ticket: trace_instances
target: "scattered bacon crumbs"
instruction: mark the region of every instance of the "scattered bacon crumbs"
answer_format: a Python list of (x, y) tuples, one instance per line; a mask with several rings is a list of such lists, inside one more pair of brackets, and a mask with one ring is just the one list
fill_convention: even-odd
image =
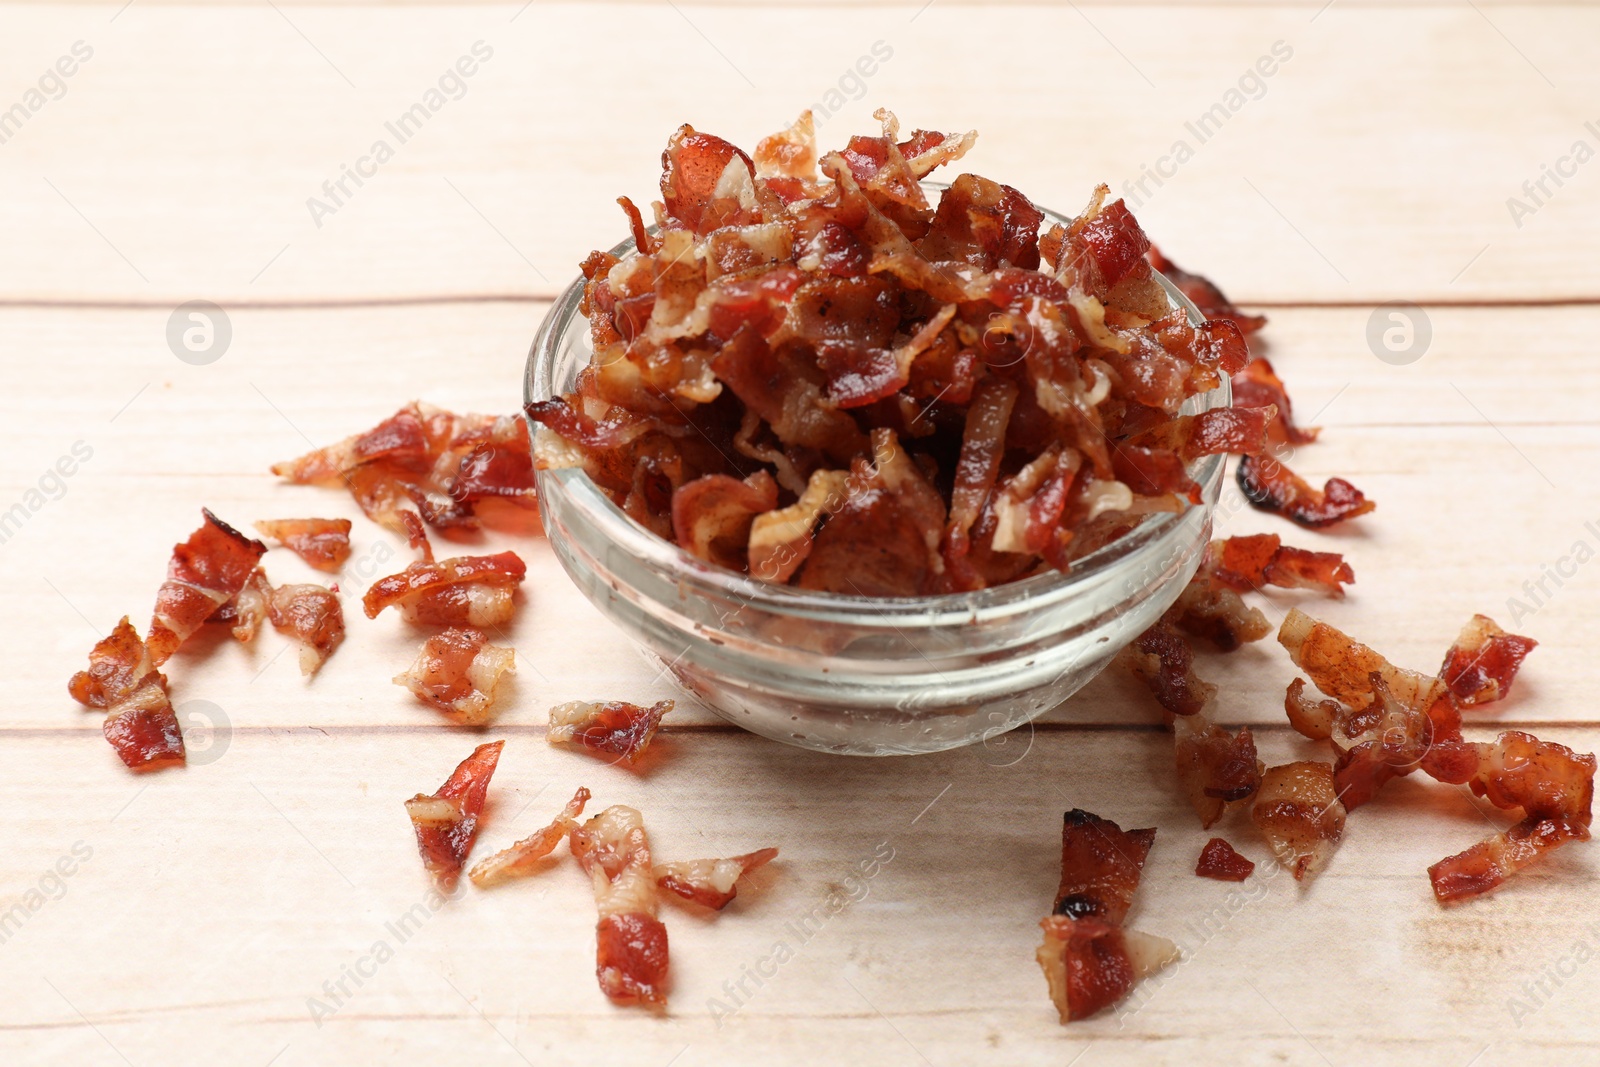
[(182, 734), (167, 692), (167, 678), (154, 666), (147, 647), (125, 615), (109, 636), (98, 642), (90, 653), (88, 670), (79, 672), (69, 681), (69, 692), (80, 704), (107, 712), (102, 731), (124, 764), (134, 770), (154, 769), (186, 761)]
[(425, 640), (412, 666), (393, 678), (394, 683), (406, 687), (419, 699), (445, 712), (457, 723), (476, 726), (487, 723), (499, 680), (506, 673), (514, 670), (514, 649), (491, 645), (484, 633), (474, 629), (452, 627)]
[(1253, 334), (1265, 326), (1267, 317), (1242, 314), (1214, 283), (1204, 276), (1186, 271), (1170, 260), (1153, 244), (1145, 254), (1153, 268), (1161, 273), (1195, 304), (1207, 319), (1228, 319), (1245, 335)]
[(1344, 586), (1356, 582), (1353, 570), (1340, 553), (1310, 551), (1283, 545), (1278, 534), (1238, 536), (1212, 541), (1205, 565), (1214, 581), (1238, 591), (1258, 591), (1269, 585), (1289, 589), (1310, 589), (1338, 599), (1344, 596)]
[(778, 848), (765, 848), (735, 857), (682, 861), (656, 865), (652, 870), (658, 888), (690, 902), (712, 909), (721, 910), (737, 896), (737, 883), (747, 874), (778, 857)]
[(515, 610), (514, 593), (526, 576), (526, 565), (515, 552), (508, 551), (486, 556), (464, 556), (435, 561), (430, 558), (411, 563), (404, 571), (375, 581), (362, 599), (366, 617), (375, 618), (385, 607), (396, 606), (405, 620), (422, 625), (488, 627), (508, 623)]
[(1238, 484), (1246, 499), (1257, 508), (1283, 515), (1301, 526), (1314, 529), (1329, 526), (1373, 511), (1377, 505), (1349, 482), (1337, 477), (1328, 479), (1322, 490), (1317, 490), (1293, 473), (1280, 459), (1253, 456), (1240, 457), (1236, 473)]
[(621, 257), (597, 251), (584, 260), (584, 302), (594, 356), (571, 392), (528, 404), (539, 467), (581, 469), (639, 524), (707, 561), (769, 581), (858, 596), (922, 595), (984, 588), (1069, 564), (1160, 512), (1180, 512), (1201, 498), (1187, 466), (1200, 455), (1261, 451), (1276, 413), (1272, 405), (1180, 416), (1181, 404), (1244, 369), (1250, 357), (1240, 324), (1223, 316), (1195, 327), (1173, 306), (1145, 255), (1151, 243), (1125, 204), (1099, 185), (1078, 218), (1043, 232), (1045, 214), (1015, 188), (965, 173), (930, 202), (919, 179), (966, 154), (976, 135), (913, 131), (903, 140), (895, 116), (880, 110), (881, 135), (852, 137), (841, 151), (818, 153), (810, 113), (750, 153), (685, 125), (671, 137), (663, 157), (657, 236), (648, 235), (632, 202), (622, 203), (638, 247)]
[(597, 925), (597, 976), (601, 990), (614, 1002), (643, 1004), (656, 1009), (665, 1008), (668, 972), (668, 942), (666, 929), (657, 917), (658, 903), (648, 838), (639, 811), (621, 805), (608, 808), (571, 832), (568, 847), (592, 881), (599, 918)]
[(274, 473), (296, 483), (346, 487), (367, 516), (393, 532), (411, 540), (415, 537), (404, 516), (417, 515), (434, 528), (469, 530), (479, 527), (478, 504), (491, 498), (524, 507), (536, 507), (530, 445), (525, 422), (516, 416), (457, 415), (422, 402), (412, 402), (368, 431), (271, 468)]
[(1051, 913), (1076, 918), (1094, 918), (1119, 926), (1130, 907), (1141, 876), (1143, 867), (1157, 832), (1155, 828), (1124, 831), (1115, 823), (1081, 809), (1065, 812), (1063, 819), (1061, 879)]
[(1265, 770), (1251, 812), (1252, 819), (1264, 835), (1279, 861), (1298, 881), (1322, 868), (1341, 838), (1346, 820), (1346, 812), (1335, 791), (1333, 769), (1330, 764), (1311, 761), (1299, 761)]
[(269, 616), (275, 628), (293, 638), (300, 645), (299, 664), (302, 674), (308, 676), (315, 675), (322, 665), (343, 642), (345, 635), (344, 616), (339, 598), (332, 590), (320, 585), (306, 583), (285, 585), (272, 590), (268, 608)]
[(587, 788), (580, 787), (571, 800), (549, 825), (478, 863), (469, 872), (469, 879), (480, 888), (488, 888), (497, 884), (534, 873), (540, 866), (540, 861), (551, 855), (557, 846), (578, 828), (577, 818), (592, 795)]
[(474, 842), (488, 787), (505, 742), (499, 741), (478, 746), (454, 771), (442, 786), (432, 795), (420, 794), (405, 802), (425, 867), (444, 885), (453, 885)]
[(1114, 823), (1077, 808), (1064, 815), (1061, 881), (1053, 914), (1040, 921), (1045, 936), (1036, 953), (1062, 1024), (1091, 1016), (1123, 999), (1139, 981), (1182, 958), (1175, 944), (1165, 939), (1121, 927), (1156, 831), (1151, 829), (1124, 832)]
[(281, 544), (293, 552), (315, 569), (329, 573), (337, 573), (349, 557), (351, 550), (349, 536), (353, 525), (346, 519), (305, 518), (301, 519), (259, 520), (254, 523), (255, 528), (263, 537)]
[(1254, 862), (1241, 855), (1224, 838), (1214, 837), (1207, 842), (1199, 856), (1195, 873), (1199, 876), (1224, 881), (1242, 882), (1252, 874), (1255, 868)]
[(1438, 674), (1459, 701), (1468, 705), (1486, 704), (1507, 697), (1521, 663), (1538, 643), (1533, 639), (1507, 633), (1488, 617), (1480, 614), (1474, 616), (1464, 627), (1447, 654)]
[(221, 607), (232, 600), (250, 578), (267, 546), (247, 537), (220, 520), (207, 509), (203, 509), (204, 523), (183, 543), (175, 545), (166, 578), (157, 594), (155, 610), (146, 644), (153, 664), (160, 666)]
[(647, 749), (664, 716), (673, 709), (675, 701), (668, 699), (647, 707), (620, 701), (596, 702), (573, 701), (552, 708), (546, 737), (549, 744), (574, 745), (593, 752), (616, 755), (631, 765)]

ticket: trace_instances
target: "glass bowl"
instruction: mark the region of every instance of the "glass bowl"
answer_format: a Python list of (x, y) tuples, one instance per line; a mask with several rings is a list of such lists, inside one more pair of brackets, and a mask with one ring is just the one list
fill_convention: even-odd
[[(811, 749), (850, 755), (922, 754), (992, 739), (1058, 705), (1085, 685), (1169, 607), (1196, 570), (1208, 541), (1226, 457), (1204, 457), (1189, 468), (1205, 501), (1179, 514), (1152, 515), (1127, 535), (1074, 562), (1070, 568), (975, 592), (912, 598), (873, 598), (811, 591), (762, 581), (703, 561), (638, 525), (577, 469), (538, 471), (537, 483), (543, 526), (564, 569), (591, 601), (687, 690), (732, 723), (771, 739)], [(591, 357), (580, 277), (556, 300), (533, 341), (526, 370), (525, 399), (530, 402), (575, 389), (577, 374)], [(1225, 377), (1222, 386), (1187, 402), (1184, 414), (1225, 407), (1232, 401)], [(1178, 290), (1157, 274), (1172, 302), (1198, 324), (1203, 316)], [(630, 239), (611, 250), (619, 257), (634, 249)], [(1047, 222), (1070, 221), (1047, 210)]]

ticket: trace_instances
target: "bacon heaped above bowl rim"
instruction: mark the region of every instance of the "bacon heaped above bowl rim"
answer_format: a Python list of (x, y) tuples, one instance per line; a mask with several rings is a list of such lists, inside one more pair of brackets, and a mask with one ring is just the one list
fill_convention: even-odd
[(1244, 368), (1249, 355), (1238, 327), (1223, 319), (1196, 327), (1173, 308), (1144, 255), (1150, 244), (1130, 212), (1100, 188), (1080, 217), (1039, 235), (1046, 216), (1015, 189), (969, 174), (960, 176), (932, 203), (919, 179), (965, 152), (973, 137), (916, 132), (902, 141), (894, 117), (882, 111), (883, 132), (818, 156), (808, 116), (750, 154), (686, 126), (668, 142), (654, 235), (628, 202), (636, 249), (621, 256), (596, 252), (585, 261), (582, 305), (595, 354), (571, 392), (529, 404), (539, 467), (580, 469), (639, 524), (714, 564), (807, 588), (867, 596), (916, 596), (981, 588), (1068, 563), (1156, 513), (1181, 511), (1198, 497), (1188, 466), (1198, 456), (1263, 448), (1271, 409), (1179, 417), (1179, 405)]

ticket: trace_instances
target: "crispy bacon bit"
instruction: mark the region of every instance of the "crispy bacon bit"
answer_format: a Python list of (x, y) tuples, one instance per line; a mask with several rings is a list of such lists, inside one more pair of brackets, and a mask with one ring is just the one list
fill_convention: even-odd
[(1513, 874), (1569, 841), (1587, 841), (1590, 835), (1587, 828), (1564, 819), (1535, 820), (1527, 818), (1507, 830), (1489, 837), (1463, 852), (1444, 859), (1427, 868), (1436, 900), (1448, 903), (1480, 895), (1497, 887)]
[(1488, 617), (1480, 614), (1474, 616), (1463, 628), (1455, 642), (1447, 653), (1438, 675), (1462, 703), (1472, 705), (1489, 703), (1507, 696), (1521, 663), (1537, 644), (1533, 639), (1507, 633)]
[(1234, 651), (1245, 643), (1261, 640), (1272, 633), (1272, 627), (1261, 610), (1246, 604), (1235, 590), (1219, 578), (1210, 552), (1165, 617), (1169, 622), (1191, 634), (1207, 638), (1221, 651)]
[(1202, 455), (1263, 450), (1274, 411), (1270, 405), (1179, 415), (1184, 403), (1244, 368), (1250, 355), (1238, 327), (1222, 318), (1195, 326), (1170, 301), (1144, 255), (1150, 242), (1126, 205), (1099, 186), (1081, 216), (1040, 236), (1045, 214), (1015, 188), (972, 174), (959, 175), (931, 205), (919, 179), (970, 149), (974, 136), (915, 131), (903, 139), (893, 114), (878, 112), (882, 134), (851, 137), (841, 150), (819, 154), (811, 117), (760, 143), (752, 155), (687, 125), (674, 133), (663, 156), (658, 238), (644, 239), (641, 214), (629, 212), (637, 248), (622, 257), (597, 252), (584, 261), (584, 301), (594, 354), (569, 393), (529, 403), (536, 461), (543, 469), (579, 469), (641, 525), (710, 562), (775, 582), (857, 596), (917, 596), (983, 588), (1052, 567), (1060, 569), (1159, 512), (1178, 512), (1200, 499), (1188, 467)]
[(1177, 773), (1204, 828), (1208, 828), (1220, 818), (1229, 802), (1246, 800), (1257, 792), (1261, 784), (1262, 772), (1250, 728), (1242, 727), (1231, 735), (1203, 712), (1195, 715), (1175, 718), (1172, 723)]
[(218, 608), (207, 621), (230, 624), (232, 636), (241, 643), (251, 642), (267, 617), (272, 588), (263, 568), (257, 566), (241, 589), (229, 601)]
[(1342, 835), (1347, 814), (1335, 791), (1333, 769), (1330, 764), (1310, 761), (1301, 761), (1267, 769), (1250, 815), (1267, 840), (1281, 864), (1299, 881), (1322, 868)]
[(667, 932), (657, 916), (658, 903), (648, 838), (639, 811), (625, 806), (612, 806), (571, 832), (568, 845), (584, 870), (591, 877), (600, 919), (597, 925), (597, 976), (602, 992), (618, 1003), (640, 1003), (655, 1008), (664, 1007), (669, 964)]
[(154, 769), (186, 761), (181, 730), (169, 699), (166, 677), (155, 667), (147, 647), (125, 615), (109, 635), (97, 643), (90, 653), (88, 670), (77, 673), (69, 682), (69, 691), (73, 698), (88, 707), (107, 711), (102, 733), (128, 768), (138, 770)]
[(593, 752), (617, 755), (631, 765), (644, 753), (654, 736), (664, 715), (673, 709), (674, 700), (661, 701), (647, 708), (621, 701), (595, 702), (574, 701), (551, 708), (547, 741), (552, 744), (574, 745)]
[(299, 664), (303, 675), (313, 676), (345, 639), (345, 625), (340, 599), (331, 589), (315, 584), (290, 584), (272, 590), (268, 609), (270, 618), (275, 628), (295, 639), (300, 645)]
[(1216, 581), (1238, 591), (1257, 591), (1268, 585), (1291, 589), (1311, 589), (1332, 597), (1344, 597), (1344, 586), (1355, 582), (1353, 570), (1339, 553), (1309, 551), (1283, 545), (1278, 534), (1237, 536), (1212, 542), (1208, 550), (1207, 565)]
[(425, 625), (487, 627), (508, 623), (514, 612), (514, 593), (526, 576), (526, 565), (516, 553), (508, 551), (486, 556), (469, 556), (413, 562), (403, 572), (375, 581), (362, 600), (368, 618), (375, 618), (383, 609), (395, 605), (407, 621)]
[(1317, 490), (1296, 475), (1282, 461), (1269, 457), (1242, 456), (1238, 462), (1237, 481), (1246, 499), (1256, 508), (1285, 516), (1303, 527), (1314, 529), (1329, 526), (1373, 511), (1377, 505), (1349, 482), (1337, 477), (1328, 479), (1322, 490)]
[(592, 795), (587, 788), (580, 787), (569, 802), (549, 825), (473, 866), (469, 873), (470, 880), (481, 889), (534, 873), (541, 866), (540, 861), (549, 856), (559, 844), (578, 828), (577, 818)]
[(1140, 880), (1142, 869), (1156, 835), (1155, 828), (1123, 831), (1116, 823), (1080, 809), (1065, 812), (1063, 823), (1061, 877), (1052, 913), (1079, 919), (1096, 919), (1119, 926), (1127, 913)]
[(653, 873), (658, 887), (683, 899), (712, 909), (721, 910), (737, 896), (737, 883), (745, 875), (776, 858), (779, 849), (765, 848), (750, 853), (729, 858), (682, 861), (654, 866)]
[(418, 846), (425, 866), (443, 885), (453, 885), (474, 842), (488, 787), (504, 743), (498, 741), (478, 746), (469, 757), (462, 761), (442, 786), (432, 795), (420, 794), (404, 803), (415, 830)]
[(1269, 361), (1259, 357), (1250, 361), (1232, 380), (1233, 401), (1236, 406), (1257, 407), (1272, 406), (1275, 410), (1269, 432), (1270, 439), (1278, 443), (1294, 445), (1308, 444), (1316, 440), (1320, 431), (1316, 428), (1300, 428), (1294, 424), (1291, 403), (1282, 380), (1278, 377)]
[(207, 510), (203, 509), (204, 523), (185, 542), (174, 547), (167, 578), (158, 592), (147, 644), (153, 665), (160, 666), (221, 607), (229, 602), (247, 582), (267, 547), (260, 542), (246, 537)]
[(349, 537), (352, 525), (348, 519), (307, 518), (303, 519), (259, 520), (253, 525), (263, 536), (279, 543), (299, 556), (309, 565), (318, 570), (329, 573), (337, 573), (351, 554)]
[(1154, 269), (1160, 272), (1191, 300), (1207, 319), (1226, 319), (1232, 322), (1246, 335), (1259, 331), (1266, 323), (1266, 317), (1245, 315), (1210, 281), (1204, 276), (1187, 272), (1169, 259), (1153, 244), (1146, 252), (1146, 258)]
[(1254, 862), (1239, 854), (1224, 838), (1214, 837), (1207, 842), (1200, 854), (1195, 872), (1197, 876), (1226, 881), (1243, 882), (1253, 873), (1255, 866)]
[(1207, 706), (1216, 693), (1216, 687), (1200, 678), (1193, 670), (1193, 649), (1187, 640), (1163, 618), (1138, 637), (1123, 654), (1127, 664), (1147, 685), (1163, 709), (1171, 715), (1181, 717), (1197, 714)]
[(480, 726), (488, 722), (500, 677), (514, 669), (514, 649), (491, 645), (484, 633), (474, 629), (453, 627), (426, 639), (410, 668), (392, 679), (394, 683), (406, 687), (419, 699), (439, 709), (462, 725)]
[(1355, 711), (1366, 709), (1378, 696), (1371, 677), (1375, 672), (1380, 676), (1390, 696), (1411, 708), (1429, 714), (1446, 733), (1458, 738), (1459, 734), (1449, 730), (1449, 712), (1433, 707), (1448, 695), (1437, 678), (1394, 666), (1374, 650), (1355, 641), (1334, 627), (1318, 621), (1296, 608), (1291, 610), (1279, 629), (1278, 640), (1289, 653), (1294, 663), (1308, 674), (1319, 690)]
[(415, 535), (404, 516), (417, 515), (436, 528), (474, 529), (479, 523), (476, 504), (491, 497), (529, 508), (535, 505), (531, 445), (523, 419), (512, 416), (457, 415), (421, 402), (412, 402), (372, 429), (272, 468), (273, 472), (296, 483), (347, 487), (365, 514), (384, 527), (415, 542)]

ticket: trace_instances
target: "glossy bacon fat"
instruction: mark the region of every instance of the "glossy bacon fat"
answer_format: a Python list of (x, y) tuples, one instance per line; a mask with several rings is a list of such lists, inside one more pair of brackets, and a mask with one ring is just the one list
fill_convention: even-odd
[(653, 871), (658, 888), (677, 897), (708, 908), (720, 910), (736, 897), (738, 882), (746, 875), (778, 857), (778, 848), (766, 848), (735, 857), (681, 861), (657, 865)]
[(314, 675), (345, 639), (345, 627), (342, 606), (337, 595), (327, 587), (306, 583), (285, 585), (271, 591), (268, 606), (268, 614), (275, 628), (294, 639), (300, 646), (299, 665), (303, 675)]
[(293, 482), (347, 488), (367, 516), (397, 534), (414, 540), (414, 532), (403, 516), (410, 512), (437, 529), (475, 529), (479, 524), (477, 505), (490, 498), (526, 507), (536, 507), (530, 442), (524, 421), (514, 416), (457, 415), (422, 402), (412, 402), (368, 431), (272, 467), (272, 472)]
[(497, 686), (502, 676), (514, 669), (515, 653), (513, 649), (490, 644), (485, 633), (474, 629), (453, 627), (427, 639), (409, 669), (393, 678), (394, 683), (408, 688), (418, 699), (435, 707), (463, 725), (483, 725), (489, 720)]
[(597, 977), (602, 991), (615, 1002), (636, 1003), (659, 1009), (665, 1005), (669, 964), (667, 930), (657, 917), (658, 901), (648, 838), (639, 811), (619, 805), (607, 809), (570, 833), (570, 850), (591, 879), (599, 915), (597, 926)]
[(499, 626), (509, 621), (515, 611), (514, 593), (526, 576), (526, 565), (516, 553), (507, 551), (492, 555), (456, 557), (438, 561), (427, 559), (411, 563), (403, 572), (377, 580), (362, 598), (367, 618), (374, 618), (387, 607), (396, 607), (407, 621), (421, 625), (479, 627)]
[(207, 509), (203, 509), (204, 522), (185, 542), (174, 546), (167, 577), (158, 592), (147, 644), (152, 664), (161, 665), (221, 607), (234, 598), (252, 575), (267, 546), (247, 537), (217, 518)]
[(666, 145), (654, 236), (631, 203), (624, 204), (637, 249), (620, 258), (597, 251), (584, 262), (584, 303), (594, 355), (571, 392), (529, 404), (540, 467), (581, 469), (638, 522), (704, 560), (766, 580), (850, 595), (915, 596), (987, 587), (1071, 562), (1158, 512), (1181, 511), (1200, 498), (1188, 466), (1201, 455), (1262, 450), (1275, 410), (1269, 405), (1180, 417), (1181, 404), (1244, 369), (1249, 355), (1234, 311), (1194, 328), (1171, 304), (1145, 256), (1151, 244), (1127, 206), (1100, 186), (1078, 218), (1040, 234), (1046, 217), (1020, 190), (973, 174), (960, 174), (932, 200), (919, 179), (966, 154), (976, 136), (915, 131), (903, 137), (894, 116), (880, 111), (881, 134), (854, 136), (838, 151), (818, 152), (810, 114), (750, 152), (685, 125)]
[(618, 701), (596, 702), (574, 701), (551, 708), (547, 740), (551, 744), (576, 746), (596, 754), (611, 755), (632, 765), (649, 746), (663, 718), (674, 706), (673, 700), (663, 700), (649, 707)]
[(253, 525), (263, 537), (281, 544), (292, 551), (315, 569), (330, 573), (338, 572), (350, 555), (351, 549), (349, 537), (352, 525), (348, 519), (305, 518), (301, 519), (260, 520)]
[(69, 683), (69, 691), (75, 700), (87, 707), (106, 711), (103, 734), (127, 767), (136, 770), (153, 769), (186, 761), (182, 734), (168, 695), (166, 677), (154, 666), (146, 646), (125, 616), (108, 636), (100, 641), (90, 653), (88, 670), (76, 673)]
[(568, 803), (549, 825), (475, 865), (469, 872), (469, 879), (481, 889), (533, 873), (542, 866), (542, 861), (551, 855), (559, 844), (578, 828), (577, 818), (592, 795), (588, 789), (580, 787)]
[(1462, 704), (1475, 705), (1488, 703), (1504, 698), (1508, 693), (1522, 662), (1537, 644), (1533, 639), (1507, 633), (1486, 615), (1474, 615), (1448, 651), (1438, 675)]
[(1062, 844), (1061, 879), (1052, 913), (1077, 918), (1093, 918), (1120, 925), (1129, 909), (1156, 832), (1154, 828), (1124, 831), (1115, 823), (1081, 809), (1074, 809), (1064, 814)]
[(1347, 814), (1335, 791), (1332, 765), (1320, 762), (1301, 761), (1270, 768), (1264, 773), (1251, 813), (1252, 819), (1265, 837), (1281, 864), (1299, 881), (1322, 868), (1342, 837)]
[(481, 745), (460, 764), (441, 787), (432, 795), (419, 794), (405, 804), (413, 825), (424, 866), (443, 884), (453, 886), (475, 839), (488, 788), (504, 743), (500, 741)]

